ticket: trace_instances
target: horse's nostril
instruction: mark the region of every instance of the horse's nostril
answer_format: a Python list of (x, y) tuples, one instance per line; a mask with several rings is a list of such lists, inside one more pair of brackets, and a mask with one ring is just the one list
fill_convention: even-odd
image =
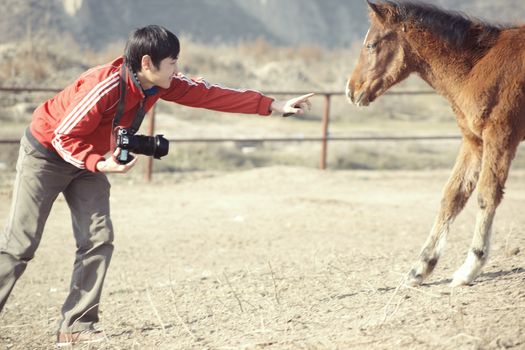
[(362, 102), (364, 98), (365, 94), (364, 90), (363, 92), (360, 93), (356, 100), (356, 104), (357, 102), (358, 104)]

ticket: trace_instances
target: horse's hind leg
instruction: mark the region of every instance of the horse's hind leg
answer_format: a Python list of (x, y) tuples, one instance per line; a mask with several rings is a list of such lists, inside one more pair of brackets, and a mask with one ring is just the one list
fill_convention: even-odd
[(456, 286), (469, 284), (477, 277), (488, 258), (490, 244), (491, 228), (496, 209), (502, 199), (504, 187), (512, 159), (513, 159), (519, 142), (515, 142), (511, 144), (501, 144), (496, 137), (490, 137), (491, 131), (487, 130), (483, 133), (488, 136), (484, 138), (483, 151), (482, 167), (478, 184), (478, 200), (479, 210), (476, 221), (475, 229), (471, 245), (465, 263), (455, 272), (451, 285)]
[(415, 264), (410, 273), (408, 282), (413, 285), (419, 285), (432, 272), (438, 261), (446, 242), (449, 226), (465, 205), (476, 186), (481, 165), (481, 160), (482, 150), (481, 143), (478, 139), (464, 137), (463, 142), (452, 173), (445, 187), (440, 209), (432, 229), (421, 251), (418, 262)]

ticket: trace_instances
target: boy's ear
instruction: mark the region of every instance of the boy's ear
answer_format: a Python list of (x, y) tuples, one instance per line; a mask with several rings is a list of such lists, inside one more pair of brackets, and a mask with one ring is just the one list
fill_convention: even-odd
[(141, 60), (141, 70), (145, 71), (150, 70), (152, 69), (153, 65), (153, 63), (151, 57), (148, 55), (144, 55)]

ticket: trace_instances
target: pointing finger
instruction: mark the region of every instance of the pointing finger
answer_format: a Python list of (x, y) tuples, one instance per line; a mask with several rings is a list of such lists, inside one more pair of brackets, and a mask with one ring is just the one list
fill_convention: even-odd
[(315, 95), (315, 93), (308, 93), (310, 94), (303, 95), (297, 98), (298, 101), (303, 101), (307, 100), (311, 97)]

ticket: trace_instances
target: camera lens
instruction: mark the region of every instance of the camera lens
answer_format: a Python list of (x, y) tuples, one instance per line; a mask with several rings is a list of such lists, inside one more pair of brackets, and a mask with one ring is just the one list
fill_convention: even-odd
[(161, 135), (156, 135), (155, 138), (155, 150), (153, 155), (155, 159), (159, 159), (164, 156), (168, 154), (169, 150), (169, 141)]
[(148, 156), (152, 156), (157, 159), (159, 159), (168, 154), (169, 148), (169, 141), (161, 135), (152, 136), (136, 135), (129, 133), (124, 129), (118, 133), (117, 146), (130, 152), (137, 154), (142, 154)]

